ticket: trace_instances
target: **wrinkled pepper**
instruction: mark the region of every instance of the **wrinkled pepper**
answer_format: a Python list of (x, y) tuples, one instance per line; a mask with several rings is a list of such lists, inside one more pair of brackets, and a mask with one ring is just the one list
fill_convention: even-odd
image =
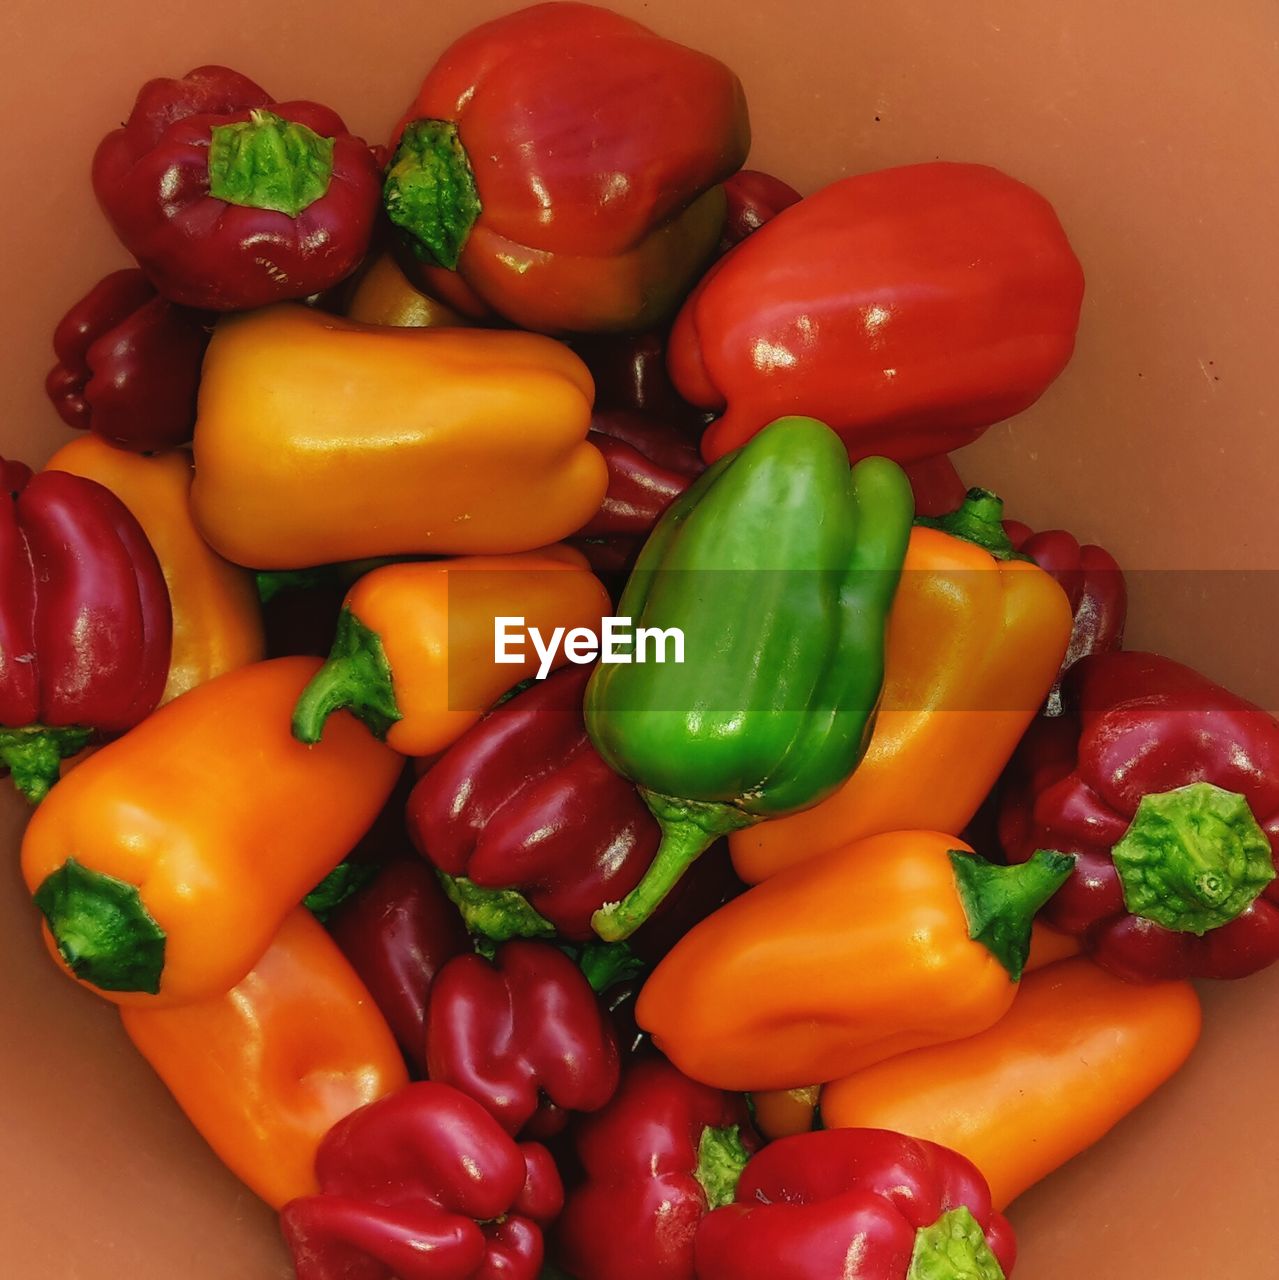
[(477, 1103), (445, 1085), (420, 1081), (367, 1106), (337, 1124), (322, 1143), (315, 1166), (321, 1193), (291, 1201), (281, 1212), (281, 1227), (300, 1280), (537, 1280), (543, 1257), (542, 1227), (556, 1216), (563, 1202), (563, 1188), (550, 1152), (536, 1143), (515, 1143)]
[[(206, 356), (195, 439), (196, 479), (192, 497), (198, 525), (213, 547), (229, 559), (261, 569), (290, 569), (383, 555), (516, 552), (543, 546), (578, 530), (600, 505), (608, 482), (606, 463), (587, 439), (593, 386), (584, 365), (565, 346), (536, 335), (509, 332), (364, 326), (298, 306), (284, 306), (221, 322)], [(269, 397), (253, 394), (261, 386), (271, 387)]]
[(1098, 963), (1129, 980), (1244, 977), (1279, 960), (1279, 720), (1198, 673), (1166, 658), (1142, 652), (1119, 652), (1085, 657), (1070, 670), (1063, 685), (1064, 716), (1038, 722), (1027, 736), (1005, 780), (999, 820), (1000, 838), (1007, 856), (1018, 863), (1044, 847), (1076, 855), (1076, 870), (1045, 915), (1054, 926), (1078, 936)]
[(552, 1254), (576, 1280), (694, 1280), (693, 1249), (697, 1227), (710, 1210), (731, 1202), (736, 1183), (751, 1154), (759, 1148), (743, 1098), (690, 1081), (668, 1063), (650, 1057), (628, 1067), (616, 1096), (605, 1109), (577, 1123), (572, 1140), (585, 1177), (571, 1189), (556, 1226)]
[(403, 1062), (388, 1028), (364, 987), (322, 928), (303, 909), (293, 909), (249, 974), (227, 993), (172, 1008), (127, 1007), (120, 1010), (126, 1032), (220, 1159), (260, 1197), (276, 1208), (292, 1199), (318, 1190), (314, 1168), (317, 1150), (329, 1129), (346, 1115), (408, 1083)]
[(974, 855), (959, 839), (941, 832), (903, 831), (874, 836), (792, 868), (745, 893), (693, 928), (658, 965), (639, 996), (637, 1020), (676, 1066), (694, 1079), (722, 1088), (748, 1090), (790, 1089), (830, 1080), (915, 1048), (977, 1034), (998, 1021), (1012, 1004), (1028, 955), (1033, 917), (1071, 873), (1071, 858), (1043, 852), (1021, 867), (998, 867)]
[(747, 882), (756, 883), (792, 865), (867, 836), (913, 826), (960, 834), (991, 790), (1055, 680), (1071, 630), (1071, 613), (1065, 593), (1047, 573), (1016, 559), (999, 523), (1000, 500), (988, 495), (964, 503), (965, 521), (950, 525), (954, 532), (922, 527), (913, 530), (888, 630), (883, 697), (867, 753), (853, 775), (832, 796), (807, 811), (732, 833), (730, 843), (737, 872)]
[(873, 454), (909, 462), (952, 450), (975, 440), (988, 426), (1029, 408), (1059, 374), (1072, 354), (1083, 292), (1083, 273), (1050, 204), (1030, 188), (986, 166), (936, 162), (843, 178), (777, 215), (710, 271), (684, 305), (672, 329), (667, 362), (679, 394), (694, 404), (721, 414), (702, 439), (703, 454), (710, 462), (740, 445), (781, 413), (818, 416), (839, 432), (854, 460)]
[(476, 27), (448, 48), (429, 73), (396, 132), (383, 194), (386, 211), (430, 276), (454, 270), (487, 305), (522, 328), (546, 331), (640, 330), (670, 316), (715, 250), (725, 219), (723, 180), (742, 166), (751, 135), (743, 91), (735, 75), (715, 59), (660, 37), (628, 18), (585, 3), (539, 4)]
[(220, 311), (253, 308), (284, 299), (303, 298), (330, 288), (351, 273), (366, 254), (378, 209), (379, 161), (363, 140), (351, 135), (335, 112), (309, 101), (276, 103), (260, 86), (226, 67), (203, 65), (180, 79), (155, 79), (142, 86), (126, 124), (104, 137), (94, 157), (92, 176), (95, 193), (116, 234), (164, 297), (187, 306)]
[(990, 1194), (980, 1173), (964, 1157), (937, 1145), (878, 1129), (846, 1129), (798, 1135), (772, 1143), (750, 1161), (738, 1184), (735, 1202), (710, 1214), (698, 1229), (695, 1250), (697, 1280), (895, 1280), (1004, 1280), (1012, 1274), (1017, 1247), (1010, 1223), (992, 1208)]
[(60, 761), (80, 751), (98, 734), (115, 734), (133, 727), (154, 709), (164, 689), (172, 646), (172, 610), (160, 564), (138, 520), (110, 490), (92, 480), (59, 472), (33, 475), (24, 464), (0, 460), (0, 764), (8, 769), (18, 790), (33, 803), (42, 800), (58, 777)]
[(780, 179), (761, 171), (743, 169), (726, 180), (724, 186), (727, 203), (726, 219), (721, 236), (721, 250), (726, 251), (741, 242), (783, 210), (801, 201), (800, 193)]
[(824, 1087), (820, 1113), (827, 1128), (886, 1127), (951, 1148), (969, 1158), (989, 1182), (994, 1203), (1002, 1208), (1033, 1184), (1099, 1140), (1183, 1066), (1198, 1040), (1202, 1013), (1192, 985), (1182, 982), (1135, 986), (1109, 974), (1087, 959), (1068, 960), (1027, 976), (1010, 1011), (989, 1030), (967, 1039), (922, 1049), (876, 1064)]
[(412, 328), (455, 327), (468, 325), (469, 320), (439, 300), (424, 293), (411, 284), (391, 254), (383, 253), (375, 258), (359, 276), (343, 309), (347, 318), (365, 324)]
[(610, 766), (637, 784), (663, 830), (662, 846), (642, 882), (626, 898), (596, 914), (595, 928), (607, 941), (626, 937), (646, 919), (688, 866), (718, 835), (818, 803), (852, 772), (865, 750), (882, 686), (885, 629), (907, 544), (912, 509), (909, 488), (901, 469), (883, 459), (869, 459), (851, 469), (837, 435), (812, 419), (782, 419), (703, 475), (667, 509), (641, 554), (617, 611), (639, 626), (682, 629), (686, 661), (599, 665), (587, 689), (586, 720), (593, 743)]
[(290, 710), (318, 663), (299, 657), (255, 664), (216, 678), (169, 704), (124, 737), (100, 750), (66, 776), (36, 813), (22, 844), (22, 872), (45, 922), (45, 940), (68, 974), (119, 1004), (174, 1005), (221, 996), (242, 980), (266, 949), (287, 914), (347, 853), (377, 816), (399, 775), (403, 761), (346, 716), (334, 721), (322, 745), (309, 749), (293, 739), (287, 727)]

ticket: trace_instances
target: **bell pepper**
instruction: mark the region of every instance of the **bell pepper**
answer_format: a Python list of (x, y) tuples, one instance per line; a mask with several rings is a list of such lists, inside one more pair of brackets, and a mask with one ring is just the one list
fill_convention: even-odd
[(1020, 867), (997, 867), (977, 857), (957, 838), (940, 832), (904, 831), (873, 836), (799, 865), (743, 894), (692, 929), (657, 966), (640, 994), (636, 1019), (673, 1063), (690, 1077), (721, 1088), (747, 1090), (791, 1089), (836, 1078), (911, 1049), (976, 1034), (997, 1022), (1011, 1005), (1028, 955), (1033, 917), (1071, 873), (1072, 858), (1044, 852)]
[(0, 460), (0, 764), (8, 768), (19, 791), (36, 804), (57, 780), (60, 760), (81, 750), (97, 733), (112, 734), (129, 729), (154, 709), (164, 688), (172, 641), (172, 611), (160, 564), (138, 521), (112, 492), (91, 480), (54, 471), (34, 476), (24, 464)]
[(750, 131), (742, 86), (727, 66), (657, 35), (630, 19), (588, 4), (539, 4), (489, 21), (456, 41), (432, 68), (395, 134), (383, 196), (387, 213), (417, 257), (430, 267), (455, 271), (487, 305), (522, 328), (547, 331), (640, 330), (671, 315), (716, 248), (726, 213), (721, 182), (741, 166), (749, 149)]
[(540, 547), (578, 530), (597, 509), (608, 485), (607, 468), (598, 451), (586, 442), (593, 393), (587, 369), (566, 347), (538, 335), (478, 330), (415, 329), (365, 326), (298, 306), (285, 306), (221, 322), (205, 362), (195, 442), (196, 472), (193, 500), (197, 523), (214, 548), (233, 561), (261, 569), (290, 569), (383, 555), (517, 552)]
[(877, 453), (905, 463), (970, 444), (990, 425), (1029, 408), (1063, 369), (1073, 350), (1083, 291), (1083, 274), (1051, 206), (1037, 192), (994, 169), (972, 164), (926, 163), (844, 178), (781, 213), (715, 266), (694, 291), (675, 320), (668, 350), (668, 368), (682, 397), (721, 415), (702, 438), (703, 454), (709, 462), (739, 446), (779, 414), (808, 413), (829, 423), (843, 438), (853, 460)]
[(1052, 925), (1079, 937), (1098, 963), (1134, 982), (1187, 977), (1238, 978), (1257, 971), (1279, 959), (1279, 720), (1185, 666), (1150, 653), (1120, 652), (1089, 656), (1072, 667), (1063, 686), (1064, 716), (1034, 725), (1006, 778), (999, 818), (1000, 839), (1009, 858), (1019, 862), (1043, 847), (1060, 849), (1076, 856), (1076, 870), (1045, 916)]
[(563, 1187), (549, 1151), (535, 1143), (516, 1144), (477, 1103), (445, 1085), (420, 1081), (357, 1111), (335, 1126), (320, 1147), (316, 1167), (321, 1193), (292, 1201), (281, 1212), (281, 1226), (300, 1280), (537, 1280), (543, 1256), (542, 1226), (554, 1218), (563, 1202)]
[(700, 435), (706, 415), (681, 399), (671, 383), (666, 368), (666, 332), (659, 330), (650, 330), (636, 334), (594, 334), (574, 335), (570, 344), (587, 365), (596, 388), (595, 407), (597, 411), (621, 410), (663, 420), (687, 429), (692, 436)]
[(318, 663), (300, 657), (257, 664), (221, 676), (176, 700), (72, 770), (37, 811), (22, 844), (22, 872), (45, 921), (46, 944), (65, 970), (91, 989), (120, 1004), (175, 1005), (221, 996), (245, 977), (295, 904), (347, 853), (376, 817), (399, 775), (403, 762), (347, 716), (335, 721), (321, 746), (307, 749), (288, 734), (288, 713)]
[(737, 1188), (735, 1202), (710, 1214), (698, 1229), (695, 1250), (697, 1280), (835, 1280), (1003, 1280), (1012, 1274), (1017, 1247), (1010, 1223), (992, 1208), (990, 1194), (980, 1173), (963, 1157), (934, 1144), (878, 1129), (848, 1129), (798, 1135), (771, 1144), (749, 1162)]
[(957, 834), (962, 832), (996, 782), (1054, 681), (1070, 635), (1071, 613), (1065, 593), (1047, 573), (1016, 559), (998, 521), (1002, 505), (995, 496), (973, 490), (952, 533), (918, 526), (912, 534), (888, 630), (883, 699), (866, 755), (852, 776), (832, 796), (806, 811), (731, 834), (730, 843), (737, 872), (747, 882), (756, 883), (792, 865), (867, 836), (914, 826)]
[(727, 212), (720, 245), (721, 251), (726, 251), (741, 242), (782, 211), (799, 202), (802, 198), (799, 192), (778, 178), (761, 171), (743, 169), (726, 180), (724, 186), (727, 203)]
[(597, 1111), (612, 1098), (619, 1081), (619, 1056), (615, 1037), (585, 976), (572, 959), (551, 944), (519, 940), (502, 945), (492, 961), (475, 954), (458, 956), (447, 963), (435, 978), (427, 1011), (427, 1064), (430, 1079), (453, 1086), (483, 1104), (509, 1134), (538, 1138), (551, 1137), (565, 1127), (570, 1113)]
[(831, 430), (810, 419), (782, 419), (702, 477), (668, 508), (644, 548), (618, 608), (639, 626), (682, 629), (686, 656), (682, 663), (600, 664), (587, 688), (586, 721), (593, 743), (613, 769), (636, 782), (663, 830), (661, 847), (643, 880), (625, 899), (597, 913), (593, 926), (607, 941), (626, 937), (646, 919), (688, 866), (718, 835), (818, 803), (851, 773), (865, 749), (882, 685), (884, 632), (907, 543), (911, 510), (910, 490), (900, 469), (883, 459), (870, 459), (850, 470), (841, 443)]
[(645, 1059), (630, 1065), (613, 1100), (601, 1111), (580, 1121), (573, 1131), (573, 1144), (585, 1177), (571, 1189), (555, 1231), (552, 1254), (576, 1280), (694, 1280), (693, 1245), (698, 1225), (710, 1210), (730, 1202), (741, 1170), (758, 1145), (743, 1098), (697, 1084), (660, 1059)]
[(1200, 1004), (1191, 984), (1179, 982), (1137, 986), (1110, 975), (1086, 958), (1061, 962), (1026, 977), (1011, 1010), (992, 1028), (968, 1039), (922, 1049), (880, 1063), (825, 1086), (821, 1096), (821, 1117), (828, 1128), (886, 1127), (951, 1148), (972, 1160), (989, 1182), (993, 1201), (999, 1208), (1100, 1139), (1182, 1067), (1197, 1042), (1201, 1027)]
[(93, 190), (116, 233), (162, 295), (177, 304), (219, 311), (245, 309), (322, 292), (342, 280), (357, 267), (367, 251), (377, 211), (380, 174), (377, 158), (363, 140), (350, 134), (339, 116), (319, 104), (302, 101), (278, 103), (252, 81), (225, 67), (203, 66), (180, 79), (155, 79), (142, 86), (126, 124), (105, 136), (93, 158)]
[(406, 277), (391, 253), (382, 253), (373, 259), (357, 278), (343, 311), (349, 319), (367, 324), (412, 328), (457, 327), (466, 326), (470, 321), (443, 302), (420, 291)]
[[(967, 488), (948, 454), (940, 454), (932, 457), (904, 464), (903, 468), (911, 484), (917, 516), (941, 516), (957, 510), (966, 500)], [(1006, 531), (1014, 522), (1005, 522)]]
[(182, 444), (190, 439), (196, 416), (196, 399), (201, 363), (211, 332), (210, 316), (174, 304), (159, 296), (141, 269), (117, 270), (102, 279), (68, 311), (55, 329), (53, 343), (58, 362), (46, 378), (46, 391), (64, 422), (71, 427), (89, 430), (119, 446), (144, 451)]
[(274, 1207), (318, 1190), (314, 1169), (317, 1150), (327, 1131), (347, 1114), (408, 1083), (403, 1062), (388, 1028), (358, 978), (320, 926), (304, 909), (294, 908), (248, 975), (229, 992), (173, 1008), (126, 1007), (121, 1010), (125, 1031), (221, 1160), (255, 1193)]
[(154, 550), (168, 590), (172, 615), (172, 638), (168, 674), (160, 700), (161, 705), (219, 675), (262, 659), (265, 647), (262, 617), (252, 575), (222, 559), (206, 545), (193, 524), (189, 502), (193, 471), (190, 454), (175, 450), (144, 454), (121, 451), (90, 435), (63, 446), (46, 465), (46, 470), (71, 473), (97, 482), (115, 494), (134, 515)]

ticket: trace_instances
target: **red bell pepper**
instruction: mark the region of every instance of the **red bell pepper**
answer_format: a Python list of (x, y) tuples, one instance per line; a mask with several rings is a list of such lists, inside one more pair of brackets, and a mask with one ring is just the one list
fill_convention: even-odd
[(773, 1142), (749, 1162), (737, 1186), (735, 1203), (708, 1214), (698, 1230), (695, 1248), (697, 1280), (866, 1280), (1000, 1280), (1011, 1275), (1016, 1255), (1015, 1238), (1008, 1220), (992, 1209), (989, 1190), (979, 1171), (965, 1158), (942, 1147), (883, 1130), (841, 1129), (806, 1133)]
[(574, 336), (569, 344), (587, 365), (596, 387), (594, 406), (596, 413), (617, 410), (627, 411), (663, 420), (698, 437), (705, 425), (705, 414), (682, 400), (672, 385), (666, 367), (666, 335), (664, 331), (650, 330), (637, 334), (588, 334)]
[(1128, 980), (1243, 977), (1279, 960), (1279, 882), (1275, 879), (1279, 844), (1279, 720), (1185, 666), (1149, 653), (1117, 652), (1083, 658), (1063, 683), (1065, 714), (1033, 725), (1006, 775), (999, 817), (1000, 840), (1010, 860), (1023, 861), (1041, 847), (1076, 854), (1074, 872), (1044, 912), (1048, 924), (1079, 937), (1100, 964)]
[(156, 555), (134, 516), (110, 491), (95, 482), (66, 472), (48, 471), (34, 477), (24, 464), (0, 461), (0, 762), (10, 770), (17, 788), (33, 802), (39, 801), (57, 778), (60, 760), (82, 749), (96, 733), (118, 733), (131, 727), (156, 707), (168, 678), (173, 619), (168, 592)]
[[(585, 3), (540, 4), (487, 22), (453, 44), (431, 70), (397, 130), (383, 198), (389, 216), (427, 267), (455, 270), (482, 301), (522, 328), (546, 331), (632, 331), (648, 328), (671, 314), (715, 250), (724, 223), (726, 198), (719, 184), (740, 167), (750, 146), (745, 98), (736, 76), (717, 60), (662, 38), (630, 19)], [(429, 270), (421, 282), (432, 292)]]
[(1073, 349), (1083, 291), (1083, 274), (1052, 208), (1038, 193), (994, 169), (978, 165), (930, 162), (842, 179), (784, 211), (714, 266), (686, 302), (672, 329), (667, 362), (678, 392), (696, 406), (723, 413), (702, 438), (703, 455), (710, 462), (740, 445), (777, 417), (799, 413), (819, 418), (841, 434), (854, 460), (878, 453), (904, 463), (948, 451), (975, 440), (988, 426), (1029, 407), (1062, 370)]
[(145, 452), (182, 444), (191, 438), (196, 412), (196, 397), (202, 360), (211, 334), (211, 317), (159, 298), (143, 271), (132, 267), (106, 275), (66, 313), (55, 330), (53, 343), (58, 362), (46, 378), (46, 390), (60, 416), (71, 427), (91, 430), (117, 445)]
[(782, 211), (801, 200), (800, 193), (781, 180), (767, 173), (755, 170), (741, 170), (725, 181), (724, 187), (727, 200), (727, 213), (721, 240), (721, 250), (726, 251), (742, 241)]
[(244, 309), (319, 293), (348, 276), (366, 255), (377, 211), (380, 175), (377, 157), (331, 110), (311, 102), (276, 103), (260, 86), (226, 67), (205, 66), (178, 80), (156, 79), (143, 86), (126, 124), (104, 137), (93, 160), (93, 188), (115, 232), (164, 297), (188, 306), (220, 311)]
[(939, 454), (932, 457), (905, 464), (903, 468), (911, 484), (917, 516), (940, 517), (955, 511), (963, 506), (968, 490), (948, 454)]
[(619, 1056), (615, 1036), (586, 977), (567, 955), (545, 942), (513, 941), (499, 948), (492, 963), (479, 955), (461, 955), (448, 962), (435, 978), (427, 1013), (427, 1062), (430, 1079), (455, 1086), (484, 1104), (510, 1134), (544, 1139), (564, 1128), (569, 1112), (597, 1111), (613, 1097), (619, 1079)]
[(628, 1068), (616, 1095), (605, 1109), (579, 1122), (572, 1137), (585, 1177), (570, 1193), (555, 1231), (552, 1255), (576, 1280), (694, 1280), (693, 1251), (697, 1227), (710, 1210), (731, 1202), (740, 1172), (759, 1145), (742, 1095), (725, 1093), (690, 1080), (663, 1059), (640, 1059)]
[(533, 1143), (516, 1144), (476, 1102), (445, 1085), (420, 1081), (358, 1110), (334, 1126), (321, 1144), (316, 1163), (321, 1194), (292, 1200), (281, 1210), (281, 1227), (301, 1280), (537, 1280), (543, 1257), (542, 1225), (556, 1217), (564, 1192), (553, 1159), (545, 1148)]

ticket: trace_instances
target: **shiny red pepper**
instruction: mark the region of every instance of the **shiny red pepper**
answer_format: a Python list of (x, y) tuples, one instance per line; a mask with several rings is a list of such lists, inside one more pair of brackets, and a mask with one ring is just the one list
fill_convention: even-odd
[(100, 281), (66, 313), (55, 330), (53, 343), (58, 362), (46, 378), (46, 391), (62, 419), (71, 427), (91, 430), (115, 444), (140, 451), (157, 450), (187, 442), (192, 436), (201, 363), (211, 334), (211, 316), (176, 305), (158, 296), (142, 270), (132, 268), (113, 272)]
[(783, 210), (801, 201), (801, 194), (782, 180), (761, 171), (743, 169), (725, 181), (724, 186), (727, 202), (727, 214), (721, 238), (721, 250), (726, 251), (746, 238)]
[(448, 962), (435, 978), (427, 1013), (427, 1060), (430, 1079), (453, 1085), (485, 1105), (509, 1134), (540, 1138), (552, 1136), (564, 1127), (570, 1112), (594, 1112), (611, 1100), (619, 1080), (619, 1056), (615, 1036), (601, 1009), (597, 996), (576, 964), (556, 947), (542, 942), (512, 941), (499, 948), (492, 963), (479, 955), (462, 955)]
[(737, 1186), (735, 1203), (710, 1213), (698, 1229), (695, 1250), (697, 1280), (871, 1280), (948, 1280), (962, 1276), (990, 1280), (1011, 1276), (1016, 1255), (1015, 1238), (1008, 1220), (992, 1209), (989, 1188), (970, 1161), (942, 1147), (883, 1130), (845, 1129), (805, 1133), (773, 1142), (749, 1162)]
[(276, 103), (260, 86), (226, 67), (204, 66), (178, 80), (154, 79), (142, 87), (126, 124), (104, 137), (92, 162), (94, 190), (117, 235), (164, 297), (188, 306), (221, 311), (243, 309), (319, 293), (348, 276), (367, 252), (378, 206), (380, 175), (377, 157), (330, 109), (307, 101)]
[(136, 519), (110, 491), (95, 482), (64, 472), (48, 471), (34, 477), (24, 464), (0, 461), (0, 763), (9, 768), (16, 786), (33, 802), (40, 800), (57, 778), (60, 759), (78, 752), (96, 733), (118, 733), (131, 727), (156, 707), (167, 680), (173, 623), (168, 592), (157, 558)]
[(476, 1102), (443, 1084), (418, 1082), (358, 1110), (334, 1126), (321, 1145), (315, 1165), (322, 1193), (290, 1201), (281, 1212), (281, 1226), (300, 1280), (537, 1280), (543, 1259), (542, 1227), (556, 1216), (564, 1199), (562, 1185), (551, 1154), (537, 1143), (516, 1144)]
[(1191, 977), (1238, 978), (1279, 960), (1279, 886), (1275, 870), (1279, 856), (1279, 720), (1186, 667), (1152, 653), (1118, 652), (1084, 658), (1068, 673), (1063, 687), (1064, 715), (1033, 724), (1004, 780), (999, 818), (999, 837), (1010, 860), (1023, 861), (1038, 847), (1076, 854), (1076, 869), (1045, 911), (1048, 923), (1080, 938), (1099, 963), (1124, 978), (1141, 981)]
[(939, 454), (934, 456), (904, 465), (904, 469), (911, 484), (917, 516), (934, 517), (943, 516), (955, 511), (963, 505), (968, 490), (948, 454)]
[(705, 426), (705, 414), (681, 399), (671, 383), (666, 367), (666, 332), (651, 330), (638, 334), (592, 334), (575, 336), (569, 343), (588, 367), (596, 388), (594, 407), (597, 412), (622, 410), (660, 419), (687, 430), (695, 438)]

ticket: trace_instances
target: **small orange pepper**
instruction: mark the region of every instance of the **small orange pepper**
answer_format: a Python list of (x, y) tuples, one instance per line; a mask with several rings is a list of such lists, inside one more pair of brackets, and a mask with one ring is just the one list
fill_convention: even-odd
[(383, 252), (361, 274), (344, 309), (347, 317), (360, 323), (409, 328), (454, 327), (469, 325), (470, 321), (442, 302), (417, 289), (406, 277), (391, 254)]

